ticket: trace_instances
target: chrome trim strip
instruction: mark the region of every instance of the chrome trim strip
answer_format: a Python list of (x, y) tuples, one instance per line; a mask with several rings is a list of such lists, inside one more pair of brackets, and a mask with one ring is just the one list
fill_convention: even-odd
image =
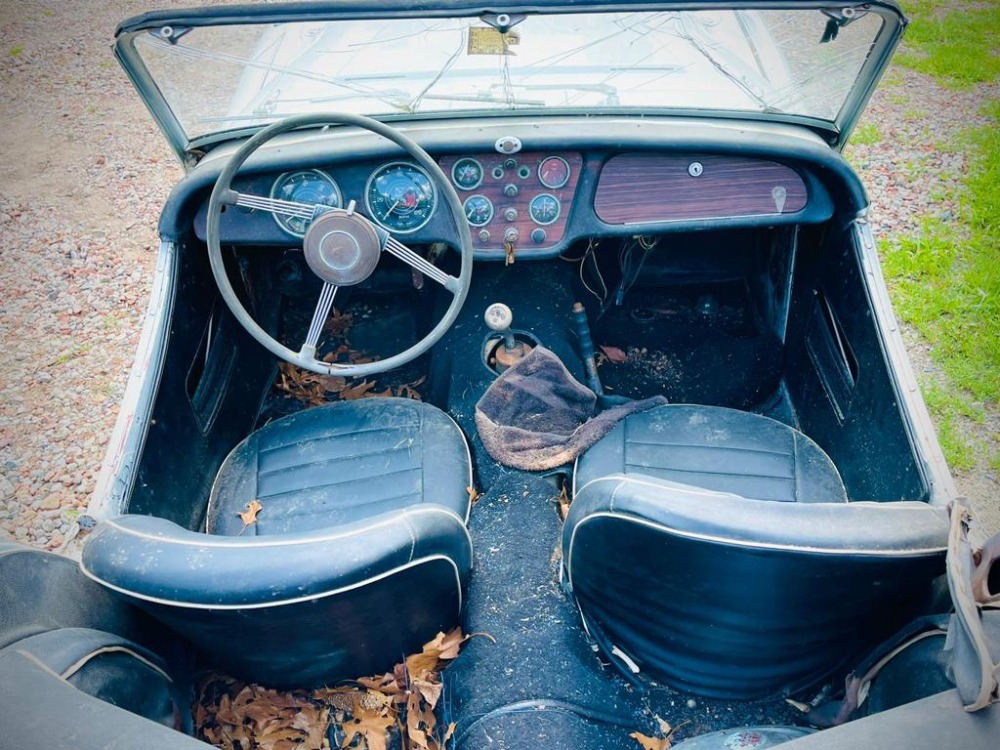
[(441, 560), (448, 562), (454, 570), (456, 587), (458, 594), (458, 611), (460, 615), (463, 605), (463, 599), (460, 573), (457, 564), (450, 558), (444, 555), (432, 555), (417, 560), (413, 560), (403, 565), (356, 583), (332, 590), (304, 596), (276, 601), (250, 604), (227, 605), (221, 604), (207, 604), (167, 600), (156, 597), (141, 594), (110, 584), (81, 568), (87, 577), (105, 587), (126, 596), (148, 602), (165, 606), (204, 610), (216, 610), (233, 611), (262, 609), (299, 604), (335, 596), (387, 578), (392, 575), (426, 563)]

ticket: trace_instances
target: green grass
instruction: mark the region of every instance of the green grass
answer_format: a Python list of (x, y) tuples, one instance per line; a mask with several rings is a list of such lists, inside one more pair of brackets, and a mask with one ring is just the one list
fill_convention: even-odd
[(969, 422), (981, 424), (985, 421), (985, 412), (982, 407), (974, 403), (953, 388), (947, 388), (934, 381), (927, 381), (922, 384), (922, 391), (929, 410), (935, 415), (939, 441), (950, 466), (956, 470), (969, 470), (975, 465), (977, 454), (989, 450), (980, 441), (971, 436), (967, 426)]
[[(938, 150), (966, 153), (967, 163), (957, 187), (936, 190), (932, 198), (957, 204), (954, 216), (926, 215), (915, 232), (890, 238), (883, 245), (883, 263), (896, 311), (932, 346), (931, 355), (941, 372), (921, 384), (926, 402), (937, 423), (939, 440), (950, 464), (957, 470), (968, 470), (982, 460), (994, 470), (1000, 470), (1000, 437), (983, 430), (986, 413), (1000, 405), (1000, 102), (987, 100), (983, 108), (989, 124), (952, 139), (937, 140), (934, 133), (923, 134)], [(904, 9), (912, 20), (895, 64), (932, 76), (937, 84), (954, 89), (967, 89), (1000, 79), (1000, 1), (955, 3), (944, 0), (904, 1)], [(891, 83), (888, 101), (906, 107), (906, 91), (893, 91)], [(909, 174), (919, 173), (928, 167), (919, 160), (905, 166)], [(904, 117), (916, 119), (917, 112), (910, 108)], [(861, 144), (867, 138), (858, 128)]]
[(9, 49), (9, 54), (15, 57), (19, 56), (24, 52), (24, 47), (20, 45), (16, 45)]
[(882, 141), (883, 137), (876, 124), (869, 122), (861, 122), (850, 137), (850, 143), (853, 145), (867, 146), (874, 145)]
[(960, 89), (993, 81), (1000, 73), (1000, 56), (997, 49), (997, 41), (1000, 37), (1000, 4), (996, 0), (970, 3), (957, 9), (953, 0), (921, 0), (917, 2), (904, 2), (904, 10), (913, 22), (906, 32), (902, 50), (894, 60), (898, 64), (932, 76), (944, 86)]
[(952, 467), (959, 470), (971, 468), (977, 454), (984, 453), (991, 466), (1000, 463), (1000, 444), (987, 445), (968, 437), (967, 422), (982, 423), (984, 416), (983, 405), (995, 406), (1000, 400), (1000, 102), (991, 102), (985, 109), (991, 123), (964, 136), (960, 143), (969, 155), (968, 167), (957, 194), (958, 213), (951, 222), (932, 215), (925, 218), (916, 234), (890, 239), (883, 248), (883, 262), (897, 312), (932, 345), (932, 357), (940, 366), (952, 388), (947, 390), (936, 384), (925, 384), (925, 399), (937, 420), (941, 445)]
[(934, 356), (951, 380), (978, 400), (992, 402), (1000, 400), (1000, 234), (1000, 103), (991, 105), (992, 124), (970, 135), (970, 161), (963, 188), (958, 195), (959, 211), (955, 221), (945, 221), (935, 216), (926, 217), (915, 234), (890, 240), (885, 250), (884, 264), (891, 284), (897, 309), (934, 347)]

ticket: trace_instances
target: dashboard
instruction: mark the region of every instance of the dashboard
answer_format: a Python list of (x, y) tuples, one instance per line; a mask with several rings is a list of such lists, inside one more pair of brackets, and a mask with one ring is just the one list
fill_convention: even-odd
[[(483, 150), (433, 155), (460, 197), (478, 259), (502, 259), (512, 247), (518, 258), (551, 257), (564, 251), (573, 241), (590, 236), (644, 233), (724, 226), (769, 225), (824, 221), (832, 215), (832, 200), (812, 171), (773, 159), (748, 155), (696, 152), (552, 149), (519, 151), (512, 153)], [(439, 194), (441, 189), (419, 165), (405, 158), (332, 163), (237, 178), (233, 187), (242, 193), (326, 207), (345, 207), (352, 199), (364, 214), (408, 245), (454, 240), (454, 224)], [(266, 210), (232, 206), (221, 218), (222, 241), (232, 244), (300, 245), (310, 218), (274, 215)], [(195, 219), (196, 233), (204, 239), (205, 203)]]

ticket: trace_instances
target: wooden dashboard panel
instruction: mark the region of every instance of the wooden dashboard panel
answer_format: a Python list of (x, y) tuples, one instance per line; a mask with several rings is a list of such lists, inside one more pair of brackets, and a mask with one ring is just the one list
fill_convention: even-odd
[[(503, 238), (506, 231), (512, 227), (517, 231), (518, 239), (515, 243), (516, 250), (546, 249), (557, 245), (563, 238), (576, 189), (583, 167), (582, 154), (559, 152), (535, 153), (523, 152), (508, 156), (495, 153), (481, 153), (463, 154), (441, 158), (438, 163), (449, 177), (457, 160), (471, 157), (481, 164), (484, 172), (482, 183), (468, 191), (456, 185), (460, 198), (463, 202), (473, 195), (484, 195), (494, 206), (493, 218), (484, 226), (471, 226), (474, 247), (478, 250), (502, 250), (504, 246)], [(550, 156), (561, 157), (569, 167), (568, 181), (562, 187), (553, 189), (543, 186), (538, 175), (539, 164)], [(530, 201), (540, 194), (552, 195), (559, 201), (561, 210), (557, 219), (550, 224), (540, 225), (532, 220), (529, 213)], [(543, 230), (545, 236), (541, 242), (532, 241), (532, 233), (538, 229)], [(503, 190), (510, 185), (516, 186), (516, 195), (508, 197)], [(516, 213), (516, 218), (508, 219), (504, 216), (510, 209)], [(525, 176), (521, 176), (522, 167), (526, 169)]]
[(807, 190), (802, 178), (790, 167), (771, 161), (733, 156), (623, 154), (609, 159), (602, 168), (594, 199), (595, 213), (607, 224), (625, 224), (786, 214), (800, 211), (807, 203)]

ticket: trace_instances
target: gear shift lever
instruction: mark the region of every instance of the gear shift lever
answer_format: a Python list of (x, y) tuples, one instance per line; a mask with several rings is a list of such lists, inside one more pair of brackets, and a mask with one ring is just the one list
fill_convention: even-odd
[(504, 370), (510, 367), (525, 356), (533, 348), (528, 344), (517, 341), (511, 327), (513, 320), (513, 314), (510, 308), (502, 303), (493, 303), (485, 310), (484, 319), (488, 327), (502, 336), (502, 345), (496, 347), (494, 355), (498, 369)]
[(513, 321), (513, 315), (511, 309), (506, 305), (502, 303), (493, 303), (485, 311), (484, 318), (487, 325), (490, 329), (499, 333), (503, 336), (505, 348), (509, 351), (513, 350), (515, 346), (515, 339), (510, 327)]

